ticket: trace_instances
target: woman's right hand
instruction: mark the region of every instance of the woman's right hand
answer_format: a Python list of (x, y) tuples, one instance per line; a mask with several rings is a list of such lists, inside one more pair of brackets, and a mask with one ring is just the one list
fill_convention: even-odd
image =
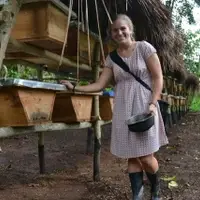
[(65, 80), (61, 80), (60, 83), (66, 86), (67, 89), (72, 90), (73, 90), (74, 87), (69, 81)]

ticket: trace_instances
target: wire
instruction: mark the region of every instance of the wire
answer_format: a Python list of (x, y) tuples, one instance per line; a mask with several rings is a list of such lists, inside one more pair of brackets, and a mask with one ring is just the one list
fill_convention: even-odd
[(78, 0), (78, 19), (77, 34), (77, 83), (79, 80), (79, 67), (80, 53), (80, 0)]
[(111, 24), (113, 23), (108, 10), (104, 1), (105, 0), (102, 0), (103, 5), (109, 20)]
[(97, 0), (95, 0), (95, 6), (96, 12), (97, 22), (99, 34), (99, 38), (101, 51), (103, 60), (103, 64), (105, 64), (105, 58), (103, 46), (102, 40), (100, 27), (99, 18), (98, 11)]
[(67, 41), (69, 29), (70, 22), (72, 13), (73, 0), (70, 0), (69, 11), (67, 23), (66, 28), (66, 32), (64, 41), (63, 45), (60, 59), (59, 64), (57, 71), (58, 71), (60, 66), (62, 65), (63, 59), (65, 48), (67, 44)]
[(91, 53), (90, 42), (90, 38), (89, 25), (88, 10), (88, 0), (86, 0), (85, 4), (86, 2), (86, 13), (85, 11), (86, 17), (86, 24), (87, 34), (88, 48), (88, 55), (89, 65), (91, 68)]

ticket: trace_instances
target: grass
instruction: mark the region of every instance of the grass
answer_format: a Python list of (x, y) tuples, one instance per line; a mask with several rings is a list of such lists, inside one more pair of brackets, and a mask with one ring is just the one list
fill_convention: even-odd
[(193, 99), (190, 107), (190, 110), (195, 112), (200, 111), (200, 95), (196, 95)]

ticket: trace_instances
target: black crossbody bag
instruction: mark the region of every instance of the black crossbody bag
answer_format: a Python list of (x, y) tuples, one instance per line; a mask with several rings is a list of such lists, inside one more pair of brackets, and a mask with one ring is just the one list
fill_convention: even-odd
[[(109, 54), (112, 61), (115, 63), (125, 71), (132, 75), (134, 78), (148, 90), (152, 92), (153, 92), (151, 88), (140, 78), (130, 71), (130, 70), (128, 66), (119, 55), (118, 56), (117, 50), (112, 51), (110, 54)], [(163, 119), (164, 122), (164, 124), (166, 120), (165, 120), (167, 113), (168, 105), (170, 105), (166, 102), (162, 100), (158, 100), (158, 101)]]
[(116, 50), (113, 51), (109, 54), (112, 61), (114, 62), (125, 71), (129, 73), (141, 84), (147, 89), (152, 92), (153, 92), (152, 90), (146, 83), (133, 73), (131, 72), (128, 66), (118, 54)]

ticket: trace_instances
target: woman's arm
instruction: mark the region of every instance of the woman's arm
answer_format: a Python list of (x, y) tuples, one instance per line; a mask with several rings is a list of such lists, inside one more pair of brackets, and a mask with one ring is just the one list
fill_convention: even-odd
[(102, 72), (98, 80), (94, 83), (84, 86), (78, 86), (78, 85), (74, 87), (70, 82), (65, 80), (61, 81), (62, 84), (66, 85), (67, 88), (71, 90), (82, 92), (98, 92), (104, 89), (108, 84), (111, 80), (113, 76), (113, 72), (111, 68), (105, 67), (104, 67)]
[(163, 76), (160, 62), (157, 54), (155, 53), (148, 58), (146, 62), (147, 64), (147, 66), (151, 74), (153, 82), (153, 92), (152, 99), (151, 103), (156, 104), (157, 100), (160, 99), (160, 95), (162, 91), (163, 87)]

